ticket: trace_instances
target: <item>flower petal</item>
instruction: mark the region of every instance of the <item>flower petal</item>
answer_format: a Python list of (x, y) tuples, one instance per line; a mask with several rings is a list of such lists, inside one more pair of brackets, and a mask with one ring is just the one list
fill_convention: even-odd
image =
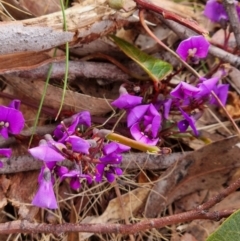
[(128, 127), (130, 127), (141, 119), (144, 115), (148, 109), (149, 107), (149, 105), (139, 105), (141, 106), (137, 106), (132, 109), (131, 110), (128, 115), (127, 117), (127, 121)]
[(48, 146), (43, 146), (43, 145), (41, 146), (37, 146), (39, 147), (32, 148), (28, 150), (32, 156), (45, 162), (50, 162), (61, 161), (65, 160), (65, 157), (64, 157), (59, 153), (55, 151), (55, 150)]
[(116, 107), (120, 109), (127, 109), (135, 107), (137, 105), (141, 104), (143, 98), (141, 97), (131, 95), (127, 93), (125, 93), (121, 95), (120, 94), (119, 98), (112, 102), (111, 104)]

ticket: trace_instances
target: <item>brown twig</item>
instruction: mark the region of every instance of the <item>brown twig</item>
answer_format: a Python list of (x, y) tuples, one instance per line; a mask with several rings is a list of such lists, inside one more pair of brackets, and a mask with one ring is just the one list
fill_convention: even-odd
[(211, 220), (218, 221), (222, 218), (227, 217), (232, 214), (234, 210), (228, 210), (220, 211), (208, 212), (208, 209), (212, 207), (221, 201), (221, 200), (240, 188), (240, 178), (235, 182), (233, 183), (227, 188), (211, 199), (207, 202), (197, 207), (196, 209), (182, 213), (160, 218), (151, 219), (145, 220), (135, 224), (69, 224), (57, 224), (57, 225), (41, 223), (32, 223), (26, 220), (13, 221), (0, 224), (0, 234), (23, 233), (48, 233), (59, 234), (67, 232), (79, 232), (102, 233), (111, 233), (132, 234), (143, 231), (153, 228), (160, 228), (164, 227), (168, 225), (176, 224), (180, 222), (188, 222), (197, 219), (206, 219)]
[[(105, 79), (112, 81), (125, 81), (129, 79), (129, 75), (125, 73), (117, 67), (112, 64), (106, 63), (91, 62), (81, 61), (69, 61), (69, 75), (71, 78), (80, 77), (90, 78)], [(48, 72), (49, 66), (45, 65), (35, 69), (26, 71), (19, 71), (13, 70), (14, 76), (17, 76), (21, 78), (46, 78)], [(53, 67), (52, 71), (51, 78), (63, 78), (65, 71), (65, 62), (60, 62), (58, 63), (53, 63)]]
[(195, 210), (161, 218), (151, 219), (145, 220), (135, 224), (73, 224), (69, 223), (61, 224), (53, 225), (55, 224), (37, 223), (32, 223), (26, 220), (21, 220), (3, 223), (0, 224), (0, 234), (25, 233), (50, 233), (58, 235), (63, 233), (70, 232), (76, 232), (99, 233), (111, 233), (132, 234), (154, 228), (160, 228), (164, 227), (168, 225), (190, 221), (197, 219), (206, 219), (211, 220), (218, 221), (222, 218), (227, 217), (232, 214), (234, 210), (227, 210), (216, 212), (202, 212)]
[(223, 0), (223, 4), (228, 15), (231, 27), (232, 30), (235, 36), (236, 41), (238, 49), (240, 49), (240, 28), (239, 19), (236, 8), (236, 2), (233, 0)]
[[(188, 154), (189, 152), (183, 153), (174, 153), (167, 155), (149, 155), (145, 153), (131, 153), (123, 154), (123, 159), (120, 165), (120, 168), (130, 170), (142, 168), (142, 169), (155, 170), (164, 170), (168, 168), (177, 161), (181, 158)], [(29, 155), (24, 155), (20, 156), (13, 156), (9, 158), (1, 158), (3, 166), (0, 170), (0, 174), (5, 174), (23, 172), (27, 171), (38, 170), (41, 168), (42, 164), (40, 161), (38, 161)], [(7, 142), (3, 143), (0, 147), (5, 147), (16, 142), (15, 138), (10, 138), (11, 142)], [(71, 161), (65, 161), (60, 164), (62, 165), (69, 166), (73, 164)], [(0, 143), (7, 140), (2, 141), (0, 139)]]
[(240, 178), (235, 182), (233, 183), (227, 188), (211, 199), (207, 202), (199, 206), (195, 209), (190, 211), (165, 217), (145, 220), (135, 224), (69, 224), (57, 224), (57, 225), (41, 223), (32, 223), (26, 220), (13, 221), (0, 224), (0, 234), (23, 233), (48, 233), (59, 234), (67, 232), (79, 232), (102, 233), (111, 233), (132, 234), (149, 229), (154, 228), (161, 228), (168, 225), (190, 221), (197, 219), (205, 219), (217, 221), (224, 217), (227, 217), (232, 214), (234, 210), (229, 210), (208, 212), (208, 208), (212, 207), (226, 197), (235, 191), (240, 187)]
[(172, 20), (181, 24), (199, 33), (200, 34), (206, 34), (209, 32), (204, 29), (197, 23), (193, 20), (185, 18), (184, 18), (169, 11), (159, 6), (154, 4), (149, 1), (145, 0), (135, 0), (136, 3), (142, 8), (149, 10), (151, 10), (162, 15), (165, 19)]

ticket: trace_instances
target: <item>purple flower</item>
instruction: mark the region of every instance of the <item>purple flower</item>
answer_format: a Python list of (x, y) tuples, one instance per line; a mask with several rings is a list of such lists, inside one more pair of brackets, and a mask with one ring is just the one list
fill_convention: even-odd
[(65, 160), (65, 157), (63, 156), (49, 144), (44, 140), (42, 140), (39, 145), (38, 147), (35, 147), (28, 150), (31, 155), (36, 158), (47, 163), (50, 162), (54, 162), (61, 161)]
[(185, 82), (181, 81), (170, 93), (171, 96), (177, 98), (184, 100), (186, 98), (190, 96), (191, 98), (191, 96), (195, 96), (199, 91), (200, 90), (196, 87), (189, 84)]
[(128, 93), (124, 85), (121, 85), (119, 90), (120, 94), (119, 98), (112, 102), (111, 104), (116, 107), (120, 109), (127, 109), (132, 108), (137, 105), (141, 104), (143, 98), (141, 97), (136, 96), (128, 94)]
[(90, 112), (88, 111), (83, 111), (74, 115), (70, 118), (65, 120), (66, 123), (63, 123), (67, 126), (67, 130), (66, 131), (62, 124), (58, 125), (54, 131), (54, 135), (58, 140), (58, 142), (64, 142), (68, 136), (74, 134), (78, 125), (84, 125), (88, 127), (91, 125), (91, 119)]
[(55, 209), (58, 207), (57, 204), (56, 198), (54, 193), (53, 188), (52, 176), (50, 171), (47, 167), (43, 167), (39, 176), (39, 181), (38, 179), (39, 185), (39, 186), (38, 190), (33, 199), (32, 202), (33, 205), (43, 208)]
[(209, 47), (210, 45), (208, 41), (202, 36), (201, 35), (199, 36), (195, 36), (189, 37), (189, 38), (182, 41), (179, 45), (176, 51), (177, 54), (185, 61), (190, 57), (194, 62), (199, 59), (201, 58), (205, 58), (207, 56)]
[(114, 142), (110, 142), (112, 143), (107, 144), (103, 147), (103, 151), (104, 155), (108, 155), (112, 153), (118, 154), (119, 153), (126, 152), (124, 151), (129, 151), (131, 148), (130, 147), (119, 143)]
[(89, 150), (90, 146), (89, 142), (88, 142), (85, 140), (79, 137), (75, 136), (70, 136), (65, 140), (70, 143), (71, 143), (72, 149), (75, 152), (83, 153), (85, 154), (89, 154)]
[(129, 113), (127, 118), (128, 122), (128, 127), (131, 127), (130, 130), (132, 136), (137, 140), (148, 144), (157, 143), (158, 139), (157, 136), (160, 128), (161, 122), (161, 116), (157, 110), (156, 109), (154, 105), (150, 104), (148, 105), (143, 105), (134, 107)]
[(135, 140), (145, 143), (149, 145), (156, 145), (159, 139), (160, 138), (153, 138), (149, 137), (152, 135), (148, 135), (143, 132), (147, 132), (147, 133), (151, 130), (147, 129), (143, 130), (145, 131), (141, 131), (141, 129), (139, 123), (135, 123), (130, 129), (131, 134)]
[[(3, 148), (1, 149), (0, 150), (0, 156), (4, 156), (9, 158), (11, 156), (12, 152), (13, 151), (9, 148)], [(3, 164), (0, 160), (0, 168), (4, 167), (3, 166)]]
[(127, 121), (128, 127), (130, 127), (137, 122), (142, 119), (142, 118), (148, 109), (149, 107), (149, 105), (139, 105), (141, 106), (137, 106), (130, 110), (129, 114), (128, 112)]
[(127, 93), (120, 95), (118, 99), (117, 99), (111, 103), (112, 105), (120, 109), (127, 109), (132, 108), (137, 105), (141, 104), (143, 98), (141, 97), (131, 95)]
[(9, 105), (8, 106), (8, 107), (13, 108), (17, 110), (21, 109), (20, 108), (21, 101), (16, 99), (12, 100), (14, 101), (11, 101)]
[[(213, 90), (218, 97), (224, 106), (226, 104), (228, 93), (229, 85), (227, 84), (218, 84), (220, 85), (216, 86), (215, 87)], [(219, 107), (219, 104), (215, 98), (213, 95), (210, 101), (210, 104), (218, 105)]]
[(65, 178), (70, 177), (71, 179), (70, 183), (70, 187), (75, 190), (79, 189), (81, 186), (81, 180), (86, 179), (89, 185), (90, 184), (92, 183), (92, 177), (90, 175), (86, 174), (82, 174), (80, 170), (76, 169), (75, 169), (70, 171), (66, 173), (65, 173), (61, 176), (61, 180), (63, 180)]
[(101, 182), (104, 175), (107, 178), (108, 182), (112, 183), (115, 179), (116, 174), (118, 176), (122, 175), (123, 171), (122, 173), (121, 167), (120, 169), (117, 165), (106, 163), (100, 163), (102, 164), (97, 164), (96, 167), (97, 172), (95, 178), (95, 179), (97, 182)]
[(64, 166), (56, 166), (55, 169), (56, 174), (60, 177), (61, 177), (65, 174), (69, 172), (68, 168)]
[(105, 156), (104, 156), (100, 158), (99, 157), (100, 163), (96, 165), (96, 172), (95, 179), (97, 182), (101, 182), (104, 175), (106, 177), (109, 182), (113, 182), (115, 179), (115, 175), (119, 176), (123, 173), (121, 169), (118, 165), (122, 162), (122, 157), (120, 153), (130, 150), (130, 147), (124, 145), (119, 143), (114, 142), (110, 142), (112, 143), (106, 144), (103, 148), (103, 152)]
[(204, 11), (204, 15), (208, 18), (213, 22), (220, 22), (222, 20), (228, 20), (228, 17), (224, 7), (219, 1), (215, 0), (210, 0), (208, 1), (207, 2)]
[[(8, 138), (8, 133), (13, 134), (19, 134), (23, 128), (24, 126), (25, 121), (23, 116), (21, 112), (17, 109), (10, 107), (0, 106), (0, 131), (1, 135), (5, 138)], [(10, 105), (14, 107), (14, 104), (10, 104)]]
[(196, 96), (196, 98), (205, 96), (210, 94), (213, 89), (215, 88), (217, 83), (218, 83), (219, 79), (218, 77), (214, 77), (209, 79), (201, 78), (200, 79), (201, 83), (196, 86), (199, 88), (199, 92)]
[(196, 116), (196, 117), (192, 116), (189, 115), (180, 108), (179, 108), (182, 114), (185, 119), (178, 122), (178, 124), (177, 124), (180, 131), (181, 132), (186, 132), (186, 131), (190, 125), (190, 127), (191, 127), (196, 137), (197, 135), (198, 137), (198, 133), (199, 134), (197, 129), (196, 128), (195, 124), (196, 120), (197, 117), (199, 118), (200, 116)]

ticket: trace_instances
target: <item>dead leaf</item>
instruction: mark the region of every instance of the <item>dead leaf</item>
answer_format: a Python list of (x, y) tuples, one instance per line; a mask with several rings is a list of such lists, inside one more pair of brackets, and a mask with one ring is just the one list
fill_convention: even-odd
[(238, 94), (234, 92), (229, 92), (228, 101), (228, 102), (226, 106), (226, 108), (228, 112), (232, 118), (239, 118), (240, 116), (240, 98)]
[(219, 188), (223, 185), (236, 169), (239, 165), (239, 151), (240, 140), (238, 136), (234, 136), (214, 143), (206, 146), (203, 148), (193, 152), (181, 159), (164, 173), (155, 184), (148, 198), (145, 209), (145, 215), (148, 217), (156, 217), (169, 204), (183, 196), (198, 190)]
[[(86, 95), (69, 90), (67, 90), (64, 101), (63, 110), (79, 112), (80, 111), (87, 110), (93, 115), (102, 115), (112, 110), (109, 104), (111, 100), (102, 98), (98, 98)], [(40, 80), (34, 80), (30, 81), (27, 79), (21, 79), (12, 75), (6, 75), (6, 82), (16, 89), (20, 93), (24, 95), (29, 98), (29, 101), (33, 100), (39, 102), (43, 94), (44, 87), (45, 83)], [(44, 105), (53, 108), (54, 110), (58, 110), (61, 100), (63, 90), (61, 88), (50, 85), (48, 85), (46, 96), (44, 100)]]
[(33, 0), (20, 0), (19, 3), (22, 7), (26, 9), (31, 13), (36, 16), (41, 16), (43, 15), (52, 13), (57, 11), (61, 11), (60, 1), (56, 0), (50, 0), (52, 1), (46, 0), (37, 1)]
[(46, 52), (41, 52), (23, 52), (19, 53), (7, 54), (0, 55), (0, 74), (7, 73), (5, 72), (9, 73), (17, 71), (31, 70), (41, 66), (45, 65), (50, 63), (59, 62), (66, 58), (64, 57), (52, 57)]
[(27, 206), (24, 204), (30, 204), (35, 193), (37, 189), (37, 183), (38, 179), (39, 171), (33, 171), (29, 172), (23, 172), (10, 175), (11, 185), (9, 190), (7, 193), (8, 200), (12, 203), (13, 206), (18, 208), (20, 217), (25, 219), (32, 220), (38, 212), (39, 208), (32, 206)]

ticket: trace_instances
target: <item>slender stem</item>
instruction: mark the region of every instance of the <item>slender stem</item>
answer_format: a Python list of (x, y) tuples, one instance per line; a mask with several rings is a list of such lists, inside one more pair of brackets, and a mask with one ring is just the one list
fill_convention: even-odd
[[(63, 105), (66, 93), (68, 79), (69, 65), (69, 44), (67, 41), (65, 47), (66, 48), (65, 53), (66, 57), (65, 68), (64, 83), (62, 96), (60, 106), (56, 117), (55, 120), (57, 120), (61, 112)], [(62, 13), (63, 19), (63, 27), (64, 31), (67, 31), (66, 17), (65, 12), (65, 8), (63, 2), (63, 0), (60, 0)]]
[[(41, 112), (43, 105), (44, 100), (46, 95), (49, 82), (52, 72), (53, 66), (53, 64), (51, 64), (49, 68), (46, 81), (44, 87), (42, 96), (40, 102), (36, 116), (32, 130), (32, 132), (31, 137), (29, 143), (29, 145), (30, 147), (33, 139), (33, 137), (37, 127), (38, 121), (40, 117)], [(53, 56), (57, 55), (56, 54), (57, 48), (55, 48)]]

